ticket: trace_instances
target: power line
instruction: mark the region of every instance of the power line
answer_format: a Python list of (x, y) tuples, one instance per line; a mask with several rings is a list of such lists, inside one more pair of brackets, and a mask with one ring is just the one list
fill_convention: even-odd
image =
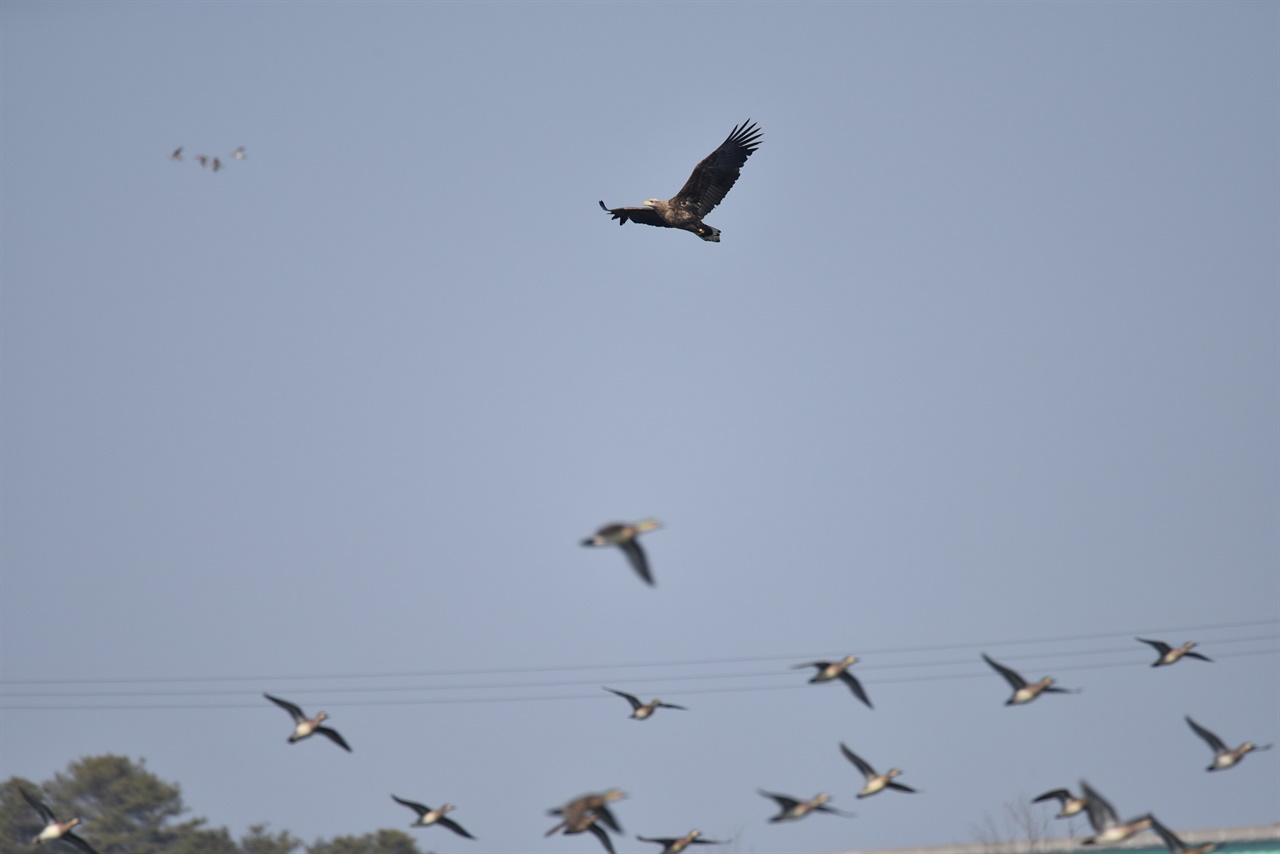
[[(475, 690), (499, 690), (597, 685), (602, 679), (619, 683), (661, 683), (785, 676), (795, 678), (792, 668), (776, 670), (725, 673), (721, 672), (639, 678), (619, 678), (607, 677), (529, 682), (507, 682), (488, 684), (404, 685), (354, 687), (327, 687), (323, 689), (326, 694), (346, 694), (350, 693)], [(0, 692), (0, 700), (19, 698), (145, 697), (213, 696), (242, 694), (245, 689), (228, 688), (222, 689), (133, 690), (114, 691)], [(875, 671), (936, 667), (970, 666), (974, 663), (972, 657), (968, 658), (894, 664), (859, 664), (857, 669), (860, 674)], [(1072, 657), (1135, 653), (1133, 646), (1117, 648), (1003, 656), (1007, 661), (1029, 658)], [(1280, 635), (1272, 634), (1216, 641), (1220, 644), (1250, 642), (1262, 640), (1280, 640)], [(1127, 661), (1113, 666), (1134, 666), (1151, 661), (1149, 655), (1140, 660)], [(1251, 654), (1238, 652), (1215, 652), (1215, 658), (1227, 658)], [(1061, 665), (1057, 670), (1086, 669), (1095, 665)], [(874, 679), (870, 683), (914, 680)], [(322, 689), (302, 689), (309, 693)]]
[[(135, 684), (185, 682), (273, 682), (303, 680), (326, 680), (491, 675), (589, 670), (607, 670), (660, 667), (674, 667), (780, 661), (799, 661), (833, 655), (829, 652), (805, 652), (797, 653), (704, 659), (693, 659), (646, 662), (619, 662), (502, 668), (458, 669), (427, 671), (388, 671), (384, 672), (296, 674), (261, 674), (246, 676), (159, 677), (72, 679), (0, 679), (0, 685), (77, 684)], [(1003, 639), (912, 647), (860, 648), (859, 656), (905, 654), (935, 651), (946, 651), (985, 647), (990, 648), (1113, 638), (1169, 633), (1197, 632), (1280, 624), (1280, 617), (1250, 621), (1136, 629), (1114, 632), (1017, 639)]]
[[(326, 702), (329, 707), (352, 707), (412, 705), (417, 706), (582, 700), (607, 700), (611, 698), (592, 693), (583, 694), (417, 699), (369, 699)], [(26, 710), (52, 711), (57, 710), (91, 711), (114, 710), (196, 710), (261, 708), (259, 701), (238, 703), (26, 705), (0, 706), (0, 712)], [(869, 685), (875, 685), (993, 678), (993, 671), (986, 670), (967, 673), (903, 677), (862, 681)], [(807, 681), (794, 684), (690, 689), (672, 693), (688, 695), (731, 693), (751, 693), (765, 691), (804, 689), (809, 687)], [(1145, 660), (1055, 666), (1054, 672), (1142, 667)], [(429, 688), (367, 688), (363, 689), (325, 689), (325, 693), (348, 692), (378, 693), (433, 690)], [(1221, 654), (1218, 658), (1229, 658), (1280, 654), (1280, 647)], [(539, 687), (557, 687), (568, 684), (597, 684), (596, 680), (582, 682), (495, 686), (504, 688)], [(150, 694), (102, 694), (81, 695), (30, 695), (55, 697), (64, 696), (150, 696)], [(669, 681), (698, 677), (673, 677), (666, 679), (649, 679), (644, 682)], [(187, 696), (187, 692), (175, 692), (158, 696)], [(212, 694), (242, 693), (227, 691)], [(957, 663), (972, 665), (971, 660)], [(311, 693), (319, 689), (306, 689)]]

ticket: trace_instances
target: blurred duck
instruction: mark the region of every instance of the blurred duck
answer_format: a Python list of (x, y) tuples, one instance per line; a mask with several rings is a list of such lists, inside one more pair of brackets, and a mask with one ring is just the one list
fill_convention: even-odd
[(872, 766), (851, 751), (845, 744), (841, 743), (840, 748), (844, 756), (858, 768), (865, 778), (865, 785), (856, 797), (860, 799), (873, 795), (887, 788), (910, 793), (916, 793), (914, 789), (892, 780), (903, 772), (896, 768), (892, 768), (884, 774), (877, 773)]
[(1194, 847), (1189, 847), (1174, 833), (1153, 817), (1151, 827), (1161, 839), (1166, 848), (1174, 854), (1207, 854), (1221, 847), (1215, 843), (1207, 843)]
[(458, 824), (444, 815), (454, 809), (454, 805), (447, 803), (437, 809), (430, 808), (422, 804), (402, 799), (392, 794), (392, 799), (396, 802), (412, 809), (418, 814), (418, 819), (411, 823), (411, 826), (429, 826), (435, 824), (448, 828), (457, 834), (470, 839), (475, 838)]
[[(601, 793), (587, 794), (573, 800), (561, 807), (548, 810), (549, 815), (562, 817), (563, 821), (547, 832), (548, 836), (564, 827), (582, 823), (581, 818), (585, 815), (595, 815), (608, 827), (615, 832), (622, 833), (620, 825), (608, 807), (609, 803), (625, 798), (625, 793), (618, 789), (614, 788)], [(571, 832), (582, 832), (588, 828), (584, 825), (581, 830)]]
[(1213, 661), (1202, 654), (1191, 651), (1198, 644), (1188, 641), (1180, 647), (1175, 648), (1161, 641), (1141, 638), (1135, 638), (1140, 642), (1147, 644), (1156, 649), (1159, 657), (1151, 666), (1155, 667), (1171, 665), (1185, 657), (1197, 659), (1208, 662)]
[(616, 854), (608, 834), (599, 824), (605, 823), (616, 832), (621, 832), (616, 820), (608, 809), (607, 803), (625, 797), (620, 790), (610, 789), (603, 793), (586, 795), (571, 801), (563, 807), (550, 810), (549, 814), (562, 816), (562, 821), (547, 831), (544, 835), (549, 836), (561, 830), (567, 835), (572, 835), (589, 832), (597, 838), (609, 854)]
[(21, 794), (31, 807), (35, 809), (45, 823), (45, 827), (31, 840), (37, 846), (49, 841), (60, 840), (69, 844), (79, 849), (86, 854), (97, 854), (92, 847), (70, 830), (81, 822), (76, 816), (64, 822), (59, 822), (53, 813), (45, 804), (34, 797), (23, 788), (19, 787)]
[(295, 729), (288, 739), (288, 743), (293, 743), (317, 733), (322, 734), (347, 751), (351, 753), (351, 748), (337, 731), (320, 724), (329, 717), (325, 712), (319, 712), (315, 718), (307, 718), (299, 707), (285, 700), (263, 693), (266, 698), (288, 712), (295, 722)]
[(827, 661), (818, 661), (796, 665), (791, 669), (800, 669), (810, 667), (818, 668), (816, 674), (809, 680), (810, 684), (839, 680), (845, 683), (859, 700), (869, 707), (874, 708), (859, 680), (848, 672), (848, 668), (858, 660), (855, 655), (849, 655), (840, 661), (833, 662)]
[(1095, 832), (1093, 836), (1081, 840), (1082, 845), (1107, 844), (1122, 841), (1139, 832), (1152, 826), (1154, 818), (1150, 813), (1124, 822), (1120, 821), (1113, 807), (1100, 795), (1089, 787), (1086, 782), (1081, 781), (1088, 819)]
[(593, 536), (583, 540), (581, 545), (596, 547), (617, 546), (625, 553), (632, 567), (648, 585), (654, 586), (654, 582), (646, 556), (637, 539), (641, 534), (660, 528), (662, 524), (654, 519), (645, 519), (635, 523), (612, 523), (601, 526)]
[(235, 149), (232, 155), (233, 158), (237, 160), (243, 160), (247, 157), (244, 146), (240, 146)]
[(1250, 742), (1246, 742), (1232, 750), (1213, 733), (1198, 724), (1187, 715), (1186, 720), (1195, 733), (1205, 741), (1215, 753), (1212, 763), (1206, 770), (1211, 772), (1230, 768), (1239, 763), (1247, 753), (1271, 749), (1272, 745), (1256, 745)]
[(820, 793), (808, 801), (801, 801), (784, 795), (758, 790), (759, 794), (772, 799), (778, 803), (781, 811), (775, 816), (769, 819), (769, 823), (776, 822), (801, 819), (813, 812), (822, 812), (852, 817), (853, 813), (848, 813), (826, 806), (831, 797), (824, 793)]
[(1017, 672), (999, 663), (982, 652), (982, 658), (1006, 680), (1015, 691), (1004, 705), (1013, 705), (1029, 703), (1043, 693), (1076, 693), (1073, 691), (1053, 686), (1054, 681), (1052, 677), (1046, 676), (1035, 683), (1029, 683)]
[(687, 710), (686, 707), (661, 702), (658, 698), (646, 704), (642, 703), (636, 696), (602, 686), (607, 691), (626, 699), (634, 709), (630, 717), (637, 720), (644, 720), (651, 716), (657, 708), (668, 708), (682, 710)]
[(1056, 789), (1047, 792), (1033, 799), (1033, 804), (1053, 799), (1057, 799), (1060, 803), (1060, 810), (1055, 818), (1065, 818), (1079, 814), (1086, 809), (1086, 799), (1072, 796), (1067, 789)]
[(717, 845), (725, 843), (714, 840), (702, 839), (700, 830), (694, 829), (684, 836), (677, 838), (648, 838), (637, 835), (637, 840), (658, 844), (663, 846), (662, 854), (679, 854), (691, 845), (700, 844), (706, 844)]
[(179, 146), (170, 154), (170, 159), (175, 162), (180, 162), (183, 160), (182, 155), (183, 150), (183, 146)]

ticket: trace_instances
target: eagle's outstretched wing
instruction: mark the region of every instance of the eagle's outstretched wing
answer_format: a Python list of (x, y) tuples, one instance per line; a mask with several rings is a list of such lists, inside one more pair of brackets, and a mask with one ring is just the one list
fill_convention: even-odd
[(758, 147), (762, 133), (755, 124), (749, 120), (735, 128), (722, 144), (696, 166), (683, 188), (669, 201), (693, 213), (700, 219), (705, 216), (719, 204), (740, 176), (740, 171), (747, 159)]

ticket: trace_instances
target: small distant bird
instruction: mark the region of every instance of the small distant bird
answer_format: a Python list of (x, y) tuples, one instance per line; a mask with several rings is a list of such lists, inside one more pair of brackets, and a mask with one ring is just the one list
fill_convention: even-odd
[(847, 817), (854, 817), (853, 813), (841, 811), (827, 805), (831, 797), (825, 793), (820, 793), (808, 801), (801, 801), (786, 795), (767, 792), (763, 790), (757, 790), (760, 795), (773, 799), (780, 806), (780, 812), (769, 819), (770, 823), (783, 821), (796, 820), (803, 818), (812, 812), (821, 812), (839, 815)]
[(723, 143), (697, 165), (681, 190), (669, 200), (649, 199), (640, 207), (608, 208), (601, 199), (598, 205), (622, 225), (629, 221), (653, 226), (682, 229), (695, 234), (705, 241), (720, 242), (720, 230), (701, 221), (722, 201), (739, 177), (741, 168), (759, 145), (761, 134), (757, 126), (749, 120), (735, 128)]
[(212, 171), (216, 173), (222, 166), (221, 162), (218, 157), (213, 157), (211, 163), (212, 167)]
[(1053, 686), (1054, 678), (1045, 676), (1038, 682), (1029, 684), (1019, 673), (999, 663), (982, 652), (982, 658), (994, 669), (1014, 688), (1014, 692), (1004, 705), (1012, 705), (1028, 703), (1035, 699), (1042, 693), (1077, 693), (1074, 691)]
[(848, 671), (848, 667), (855, 663), (858, 659), (853, 655), (848, 655), (842, 660), (837, 662), (819, 661), (795, 665), (791, 669), (801, 669), (809, 667), (818, 668), (816, 674), (809, 680), (810, 684), (830, 681), (838, 679), (846, 684), (857, 698), (870, 708), (874, 708), (859, 680)]
[(1249, 752), (1269, 750), (1273, 745), (1256, 745), (1251, 742), (1245, 742), (1235, 749), (1231, 749), (1216, 735), (1198, 724), (1187, 715), (1186, 720), (1195, 733), (1205, 741), (1215, 753), (1212, 763), (1206, 770), (1211, 772), (1230, 768), (1239, 763)]
[(1033, 803), (1043, 802), (1052, 799), (1057, 799), (1060, 803), (1060, 810), (1055, 818), (1064, 818), (1072, 816), (1084, 811), (1087, 803), (1085, 797), (1077, 798), (1071, 795), (1067, 789), (1056, 789), (1047, 792), (1033, 799)]
[(1169, 851), (1175, 854), (1208, 854), (1222, 846), (1215, 843), (1207, 843), (1194, 847), (1187, 846), (1174, 832), (1170, 830), (1153, 817), (1150, 828), (1155, 831)]
[(240, 146), (235, 149), (232, 155), (233, 159), (242, 160), (246, 159), (245, 146)]
[(183, 161), (182, 154), (183, 150), (183, 146), (179, 146), (171, 153), (170, 158), (172, 161), (179, 162)]
[(602, 686), (607, 691), (624, 698), (631, 704), (633, 711), (631, 718), (638, 720), (644, 720), (651, 716), (657, 708), (668, 708), (682, 710), (687, 710), (686, 707), (662, 702), (657, 698), (646, 704), (642, 703), (636, 696), (620, 691)]
[(637, 539), (639, 535), (660, 528), (662, 524), (654, 519), (645, 519), (635, 523), (610, 523), (603, 526), (591, 537), (584, 539), (581, 544), (589, 547), (617, 546), (625, 553), (632, 567), (648, 585), (654, 585), (646, 556)]
[(690, 845), (701, 844), (719, 845), (727, 843), (701, 838), (701, 831), (694, 829), (684, 836), (677, 838), (668, 837), (658, 838), (648, 838), (637, 835), (637, 840), (658, 844), (663, 846), (662, 854), (679, 854), (687, 849)]
[(196, 158), (202, 168), (208, 166), (209, 159), (207, 155), (199, 154)]
[(454, 805), (447, 803), (435, 810), (422, 804), (402, 799), (392, 794), (392, 799), (396, 802), (412, 809), (418, 814), (418, 818), (409, 826), (429, 826), (433, 824), (438, 824), (451, 830), (457, 834), (470, 839), (475, 838), (458, 824), (444, 815), (454, 809)]
[(1125, 822), (1120, 821), (1113, 807), (1099, 794), (1090, 788), (1086, 782), (1080, 781), (1086, 803), (1087, 817), (1096, 834), (1080, 841), (1082, 845), (1105, 844), (1122, 841), (1145, 829), (1150, 828), (1155, 818), (1149, 813)]
[(74, 817), (64, 822), (59, 822), (51, 810), (43, 803), (30, 794), (23, 788), (19, 787), (21, 794), (31, 807), (35, 809), (45, 823), (45, 827), (32, 839), (32, 843), (39, 845), (47, 841), (59, 840), (69, 843), (87, 854), (97, 854), (92, 847), (81, 838), (71, 832), (72, 828), (81, 823), (80, 818)]
[(307, 718), (301, 709), (296, 705), (285, 700), (264, 693), (264, 697), (288, 712), (295, 722), (295, 729), (288, 739), (288, 743), (293, 743), (311, 736), (316, 733), (322, 734), (347, 751), (351, 753), (351, 748), (337, 731), (321, 725), (322, 721), (326, 720), (329, 716), (324, 712), (319, 712), (315, 718)]
[(1155, 648), (1159, 656), (1151, 666), (1155, 667), (1172, 665), (1184, 657), (1193, 658), (1208, 662), (1213, 660), (1199, 653), (1191, 651), (1197, 644), (1189, 641), (1177, 648), (1172, 647), (1168, 644), (1158, 640), (1150, 640), (1142, 638), (1135, 638), (1139, 641)]
[(865, 785), (856, 797), (860, 799), (874, 795), (886, 788), (890, 788), (909, 793), (917, 793), (914, 789), (892, 780), (903, 773), (900, 769), (892, 768), (884, 774), (880, 774), (869, 764), (851, 751), (845, 744), (841, 743), (840, 748), (844, 756), (858, 768), (865, 778)]

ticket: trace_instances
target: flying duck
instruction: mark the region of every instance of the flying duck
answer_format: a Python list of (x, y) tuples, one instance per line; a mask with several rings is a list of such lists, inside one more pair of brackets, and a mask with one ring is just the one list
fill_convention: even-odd
[(1015, 691), (1004, 705), (1013, 705), (1029, 703), (1043, 693), (1076, 693), (1073, 691), (1053, 686), (1054, 678), (1047, 676), (1035, 683), (1029, 683), (1017, 672), (999, 663), (982, 652), (982, 658), (993, 668), (1004, 677)]
[(30, 794), (23, 788), (19, 787), (20, 792), (29, 805), (38, 812), (45, 824), (44, 828), (31, 840), (36, 845), (55, 840), (60, 840), (70, 844), (79, 849), (86, 854), (97, 854), (91, 846), (77, 835), (71, 832), (72, 828), (81, 823), (79, 817), (74, 817), (64, 822), (59, 822), (51, 810), (43, 803)]
[(873, 795), (887, 788), (910, 793), (917, 793), (914, 789), (902, 784), (894, 782), (893, 778), (901, 775), (902, 771), (896, 768), (892, 768), (884, 774), (877, 773), (872, 766), (851, 751), (845, 744), (841, 742), (840, 747), (842, 754), (859, 769), (865, 778), (865, 785), (856, 797), (859, 799)]
[(626, 555), (631, 565), (644, 581), (651, 586), (655, 585), (646, 556), (637, 539), (639, 535), (660, 528), (662, 524), (654, 519), (645, 519), (635, 523), (610, 523), (600, 527), (594, 535), (581, 541), (583, 546), (600, 547), (613, 545), (619, 547)]
[(698, 844), (706, 844), (717, 845), (726, 843), (714, 840), (701, 838), (701, 831), (694, 829), (684, 836), (677, 838), (668, 837), (658, 838), (648, 838), (637, 835), (637, 840), (658, 844), (663, 846), (662, 854), (679, 854), (691, 845)]
[(1086, 809), (1086, 799), (1073, 797), (1067, 789), (1056, 789), (1047, 792), (1033, 799), (1033, 803), (1043, 802), (1052, 799), (1057, 799), (1060, 803), (1060, 810), (1055, 818), (1065, 818), (1078, 814)]
[(1139, 638), (1134, 639), (1154, 647), (1158, 653), (1158, 658), (1151, 666), (1156, 667), (1172, 665), (1184, 657), (1193, 658), (1208, 662), (1213, 660), (1201, 654), (1191, 650), (1198, 644), (1188, 641), (1179, 647), (1175, 648), (1162, 641)]
[(627, 693), (602, 686), (607, 691), (624, 698), (631, 704), (633, 711), (630, 717), (637, 720), (644, 720), (650, 717), (658, 707), (682, 710), (687, 710), (686, 707), (662, 702), (657, 698), (646, 704), (642, 703), (637, 697)]
[(1122, 823), (1111, 805), (1085, 782), (1081, 781), (1088, 819), (1095, 832), (1093, 836), (1081, 840), (1082, 845), (1107, 844), (1122, 841), (1143, 830), (1151, 827), (1154, 817), (1149, 813)]
[(773, 799), (780, 806), (780, 812), (769, 819), (770, 823), (791, 820), (798, 820), (813, 812), (822, 812), (840, 815), (853, 818), (853, 813), (844, 812), (826, 805), (831, 797), (825, 793), (820, 793), (808, 801), (801, 801), (785, 795), (758, 790), (760, 795)]
[(870, 708), (874, 708), (859, 680), (848, 671), (848, 667), (858, 660), (855, 655), (849, 655), (840, 661), (835, 662), (825, 661), (817, 661), (793, 666), (792, 669), (800, 669), (810, 667), (818, 668), (816, 674), (808, 681), (812, 684), (831, 681), (838, 679), (846, 684), (857, 698)]
[(1230, 768), (1239, 763), (1248, 752), (1268, 750), (1272, 745), (1256, 745), (1250, 742), (1246, 742), (1232, 750), (1213, 733), (1198, 724), (1187, 715), (1186, 720), (1195, 733), (1201, 737), (1214, 751), (1215, 755), (1211, 764), (1206, 770), (1211, 772)]
[(457, 834), (470, 839), (475, 838), (458, 824), (444, 815), (454, 809), (454, 805), (447, 803), (435, 810), (422, 804), (402, 799), (392, 794), (392, 799), (396, 802), (412, 809), (418, 814), (418, 818), (409, 826), (429, 826), (433, 824), (438, 824), (451, 830)]
[(337, 731), (321, 725), (322, 721), (326, 720), (329, 716), (324, 712), (319, 712), (315, 718), (307, 718), (298, 706), (279, 698), (263, 693), (266, 698), (288, 712), (295, 722), (295, 729), (288, 739), (290, 744), (311, 736), (316, 733), (322, 734), (347, 751), (351, 753), (351, 748)]

